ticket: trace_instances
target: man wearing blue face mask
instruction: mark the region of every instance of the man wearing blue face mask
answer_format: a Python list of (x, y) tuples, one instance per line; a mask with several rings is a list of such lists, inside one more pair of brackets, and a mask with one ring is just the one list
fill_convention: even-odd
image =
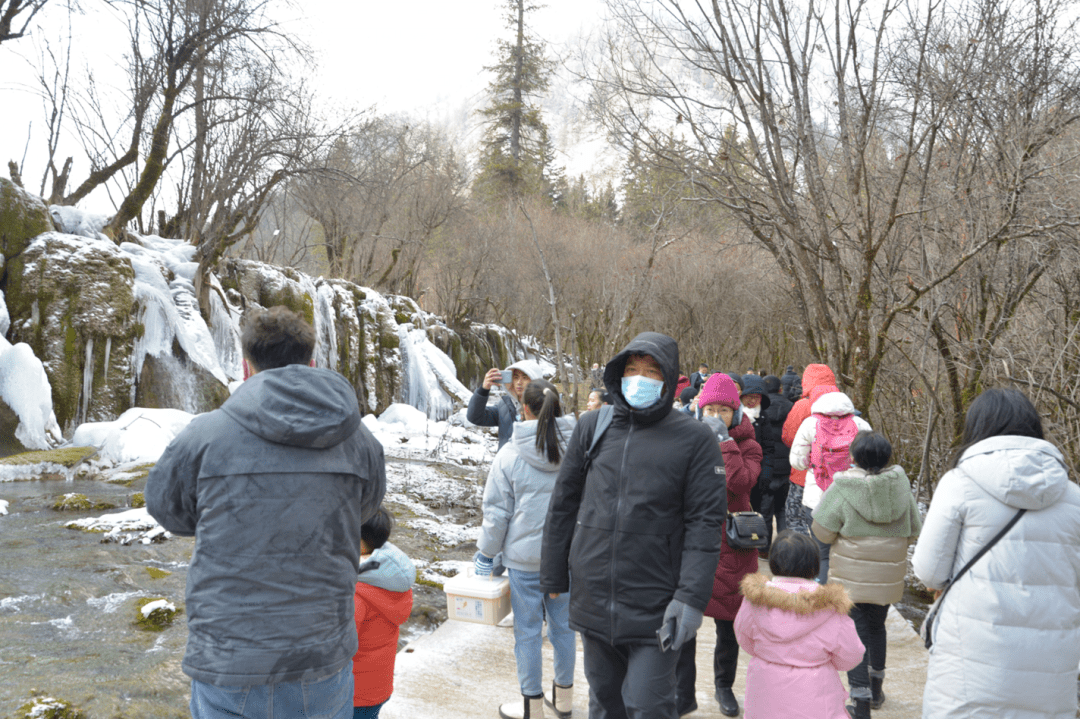
[(721, 545), (720, 533), (726, 513), (726, 494), (722, 454), (715, 437), (706, 425), (672, 408), (679, 367), (677, 342), (666, 335), (649, 332), (638, 335), (604, 369), (604, 382), (615, 409), (610, 424), (590, 452), (601, 411), (583, 415), (571, 437), (551, 500), (542, 543), (541, 588), (552, 595), (570, 591), (570, 626), (582, 634), (585, 673), (590, 684), (590, 719), (675, 717), (675, 669), (681, 646), (696, 633), (709, 599)]

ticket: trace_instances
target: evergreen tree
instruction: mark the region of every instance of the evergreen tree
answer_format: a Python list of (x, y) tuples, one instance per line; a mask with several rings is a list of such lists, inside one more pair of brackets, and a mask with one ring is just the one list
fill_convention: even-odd
[(485, 200), (496, 200), (513, 195), (543, 194), (553, 196), (559, 170), (553, 166), (554, 151), (537, 102), (547, 89), (555, 64), (546, 58), (545, 43), (529, 33), (525, 24), (525, 15), (539, 8), (522, 0), (506, 0), (506, 25), (513, 34), (513, 40), (499, 40), (495, 65), (485, 68), (496, 75), (488, 88), (491, 103), (479, 112), (486, 121), (486, 133), (482, 144), (479, 173), (474, 183), (474, 192)]

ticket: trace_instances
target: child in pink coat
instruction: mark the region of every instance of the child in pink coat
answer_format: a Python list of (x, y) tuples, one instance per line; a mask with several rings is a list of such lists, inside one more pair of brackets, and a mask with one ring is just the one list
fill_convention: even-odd
[(771, 719), (777, 717), (788, 719), (850, 719), (845, 707), (846, 693), (838, 672), (853, 669), (862, 659), (865, 649), (848, 614), (852, 604), (841, 584), (820, 585), (814, 580), (820, 568), (817, 544), (807, 536), (787, 530), (778, 534), (770, 550), (769, 567), (775, 578), (770, 580), (760, 574), (750, 574), (742, 579), (741, 588), (745, 598), (734, 622), (734, 629), (740, 646), (752, 656), (747, 672), (744, 719)]

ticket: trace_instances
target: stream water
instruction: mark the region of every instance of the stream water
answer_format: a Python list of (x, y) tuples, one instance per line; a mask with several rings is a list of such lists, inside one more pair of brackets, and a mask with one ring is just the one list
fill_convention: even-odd
[[(145, 631), (135, 625), (137, 599), (163, 597), (180, 607), (183, 603), (186, 568), (194, 544), (190, 538), (174, 538), (160, 544), (101, 544), (102, 535), (64, 528), (64, 522), (102, 512), (58, 512), (51, 505), (65, 493), (78, 492), (125, 509), (134, 493), (142, 490), (141, 481), (130, 487), (92, 480), (69, 482), (59, 478), (0, 483), (0, 498), (9, 501), (8, 515), (0, 517), (0, 673), (0, 716), (10, 716), (36, 692), (68, 701), (91, 717), (185, 717), (189, 682), (179, 667), (187, 633), (182, 617), (162, 632)], [(150, 567), (172, 573), (153, 579)]]
[[(133, 495), (144, 490), (145, 478), (126, 485), (97, 479), (53, 477), (27, 481), (0, 482), (0, 499), (10, 503), (0, 523), (0, 717), (12, 716), (37, 695), (68, 701), (91, 719), (163, 719), (188, 716), (189, 680), (180, 667), (186, 640), (186, 623), (183, 614), (161, 632), (148, 631), (136, 625), (137, 603), (142, 598), (163, 598), (182, 608), (188, 564), (195, 540), (176, 536), (159, 543), (102, 543), (103, 535), (63, 527), (72, 520), (123, 511), (131, 506)], [(411, 557), (428, 567), (433, 560), (452, 563), (470, 561), (476, 545), (456, 539), (453, 530), (447, 541), (438, 541), (439, 530), (479, 524), (479, 499), (474, 471), (433, 467), (423, 462), (388, 460), (389, 492), (385, 503), (397, 516), (417, 518), (400, 522), (392, 539)], [(428, 583), (414, 586), (414, 614), (402, 628), (402, 643), (431, 630), (446, 618), (445, 598), (439, 586)], [(76, 491), (93, 501), (116, 505), (116, 509), (59, 512), (52, 507), (59, 497)]]

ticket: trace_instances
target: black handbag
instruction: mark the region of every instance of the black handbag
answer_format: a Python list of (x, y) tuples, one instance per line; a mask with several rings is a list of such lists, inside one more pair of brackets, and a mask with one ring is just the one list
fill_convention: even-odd
[(760, 513), (750, 511), (728, 513), (725, 532), (727, 537), (728, 544), (732, 549), (741, 550), (756, 550), (767, 549), (769, 545), (769, 539), (766, 522)]
[(951, 587), (992, 547), (1010, 530), (1027, 510), (1021, 508), (1006, 525), (952, 578), (944, 588), (934, 604), (928, 612), (920, 630), (920, 635), (924, 642), (925, 648), (929, 650), (933, 644), (933, 635), (932, 631), (933, 623), (943, 600)]

